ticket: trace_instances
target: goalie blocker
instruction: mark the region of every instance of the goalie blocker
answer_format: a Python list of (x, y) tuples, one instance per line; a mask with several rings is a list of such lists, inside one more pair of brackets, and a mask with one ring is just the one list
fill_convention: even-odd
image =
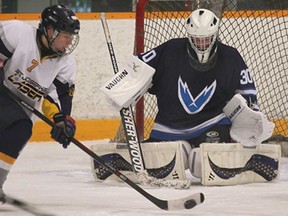
[(147, 64), (142, 61), (136, 56), (131, 56), (128, 60), (125, 68), (117, 73), (108, 81), (104, 85), (100, 87), (100, 90), (111, 100), (113, 105), (119, 110), (124, 107), (126, 108), (131, 105), (135, 105), (138, 100), (143, 96), (152, 85), (152, 78), (155, 72), (155, 69), (151, 67)]

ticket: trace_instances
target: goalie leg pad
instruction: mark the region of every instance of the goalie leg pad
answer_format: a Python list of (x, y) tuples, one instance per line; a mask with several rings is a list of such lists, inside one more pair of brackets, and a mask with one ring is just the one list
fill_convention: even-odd
[(183, 161), (185, 170), (189, 169), (189, 165), (188, 161), (189, 153), (190, 153), (192, 149), (190, 144), (188, 143), (190, 142), (184, 141), (180, 141), (182, 144), (182, 149)]
[(209, 143), (204, 143), (200, 145), (201, 152), (202, 174), (202, 185), (231, 185), (261, 182), (267, 182), (274, 181), (279, 176), (280, 168), (281, 148), (279, 145), (271, 144), (264, 144), (253, 147), (246, 147), (238, 143), (215, 144)]
[[(156, 178), (168, 180), (187, 180), (185, 172), (185, 167), (187, 167), (187, 155), (183, 152), (191, 150), (184, 141), (176, 141), (174, 142), (144, 143), (141, 143), (141, 147), (147, 171), (150, 175)], [(134, 182), (138, 181), (136, 176), (132, 169), (131, 162), (128, 150), (126, 143), (112, 143), (100, 141), (96, 143), (90, 147), (92, 151), (96, 153), (104, 159), (106, 163), (120, 171)], [(91, 160), (92, 170), (95, 180), (103, 180), (108, 179), (113, 180), (120, 181), (120, 179), (112, 174), (102, 166), (92, 159)]]
[(193, 148), (190, 153), (188, 159), (189, 169), (192, 175), (197, 178), (201, 178), (202, 174), (201, 161), (201, 152), (199, 147), (197, 148)]

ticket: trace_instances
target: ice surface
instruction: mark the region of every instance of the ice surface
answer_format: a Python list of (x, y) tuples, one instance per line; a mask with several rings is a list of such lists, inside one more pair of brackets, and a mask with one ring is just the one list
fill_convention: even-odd
[[(206, 198), (204, 203), (192, 209), (179, 211), (169, 212), (160, 209), (140, 194), (125, 183), (117, 184), (115, 182), (101, 183), (95, 181), (91, 172), (90, 158), (87, 154), (77, 147), (71, 144), (68, 149), (63, 149), (58, 143), (46, 142), (44, 143), (28, 143), (13, 168), (5, 185), (4, 189), (7, 194), (32, 204), (44, 211), (51, 213), (57, 216), (119, 216), (148, 216), (152, 215), (161, 216), (182, 216), (180, 215), (198, 216), (277, 216), (288, 215), (288, 158), (282, 158), (280, 178), (278, 182), (252, 184), (233, 186), (203, 186), (197, 183), (188, 190), (182, 190), (163, 188), (156, 188), (142, 187), (147, 191), (153, 195), (161, 199), (173, 199), (187, 196), (196, 192), (203, 192)], [(0, 216), (21, 216), (32, 215), (6, 204), (0, 207)], [(93, 144), (93, 141), (87, 141), (82, 143), (89, 147)]]

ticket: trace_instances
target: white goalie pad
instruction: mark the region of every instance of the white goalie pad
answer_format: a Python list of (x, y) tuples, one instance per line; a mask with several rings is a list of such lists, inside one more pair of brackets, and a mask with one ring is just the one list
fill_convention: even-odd
[(147, 64), (142, 61), (136, 56), (131, 56), (128, 60), (125, 68), (117, 73), (108, 81), (104, 85), (99, 88), (108, 98), (112, 100), (114, 106), (119, 110), (124, 107), (128, 107), (135, 104), (147, 91), (152, 85), (152, 78), (155, 72), (155, 69), (151, 67)]
[(223, 109), (224, 114), (232, 120), (232, 126), (230, 132), (230, 136), (236, 141), (244, 145), (249, 146), (253, 146), (258, 145), (270, 137), (271, 137), (275, 126), (274, 123), (268, 121), (267, 117), (262, 113), (258, 111), (254, 111), (248, 107), (246, 101), (240, 94), (236, 94), (227, 104)]
[[(183, 145), (182, 141), (176, 141), (174, 142), (144, 143), (141, 143), (142, 151), (146, 168), (149, 175), (158, 179), (173, 180), (186, 180), (185, 168), (187, 165), (187, 153), (183, 149)], [(126, 143), (120, 143), (98, 142), (90, 147), (92, 151), (99, 155), (104, 159), (106, 163), (118, 170), (133, 181), (139, 184), (139, 180), (134, 172), (133, 172), (130, 158)], [(113, 175), (101, 165), (92, 159), (91, 162), (92, 170), (95, 180), (100, 181), (104, 180), (108, 180), (121, 181), (117, 176)]]
[(274, 181), (278, 178), (280, 170), (281, 146), (274, 144), (264, 144), (253, 147), (246, 147), (238, 143), (227, 143), (223, 144), (217, 143), (203, 143), (200, 145), (201, 153), (201, 158), (202, 174), (201, 183), (204, 185), (232, 185), (252, 183), (269, 182)]

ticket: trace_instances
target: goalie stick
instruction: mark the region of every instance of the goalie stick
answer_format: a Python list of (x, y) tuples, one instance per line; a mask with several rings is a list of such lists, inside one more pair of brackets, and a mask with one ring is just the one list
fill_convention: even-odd
[(5, 201), (5, 203), (6, 203), (22, 210), (36, 216), (53, 216), (55, 215), (44, 212), (28, 203), (10, 196), (3, 194), (0, 195), (1, 200)]
[[(135, 122), (132, 107), (130, 106), (127, 108), (123, 108), (120, 110), (120, 114), (126, 139), (127, 145), (131, 160), (133, 171), (137, 173), (138, 172), (143, 172), (145, 169), (145, 165), (143, 157), (142, 149), (140, 144)], [(106, 18), (105, 13), (100, 13), (100, 17), (104, 32), (109, 52), (111, 61), (115, 75), (119, 71), (115, 54), (109, 30), (108, 25)]]
[[(73, 143), (82, 150), (90, 156), (96, 161), (103, 166), (108, 170), (130, 186), (146, 198), (151, 202), (161, 209), (170, 211), (175, 210), (190, 209), (203, 202), (204, 202), (204, 193), (195, 193), (186, 197), (172, 200), (163, 200), (156, 197), (147, 192), (119, 171), (114, 168), (110, 166), (99, 156), (91, 150), (76, 139), (72, 138), (71, 142)], [(36, 109), (21, 99), (4, 86), (3, 85), (3, 90), (12, 98), (17, 102), (23, 106), (23, 107), (31, 112), (50, 126), (53, 127), (56, 125), (49, 119)]]

